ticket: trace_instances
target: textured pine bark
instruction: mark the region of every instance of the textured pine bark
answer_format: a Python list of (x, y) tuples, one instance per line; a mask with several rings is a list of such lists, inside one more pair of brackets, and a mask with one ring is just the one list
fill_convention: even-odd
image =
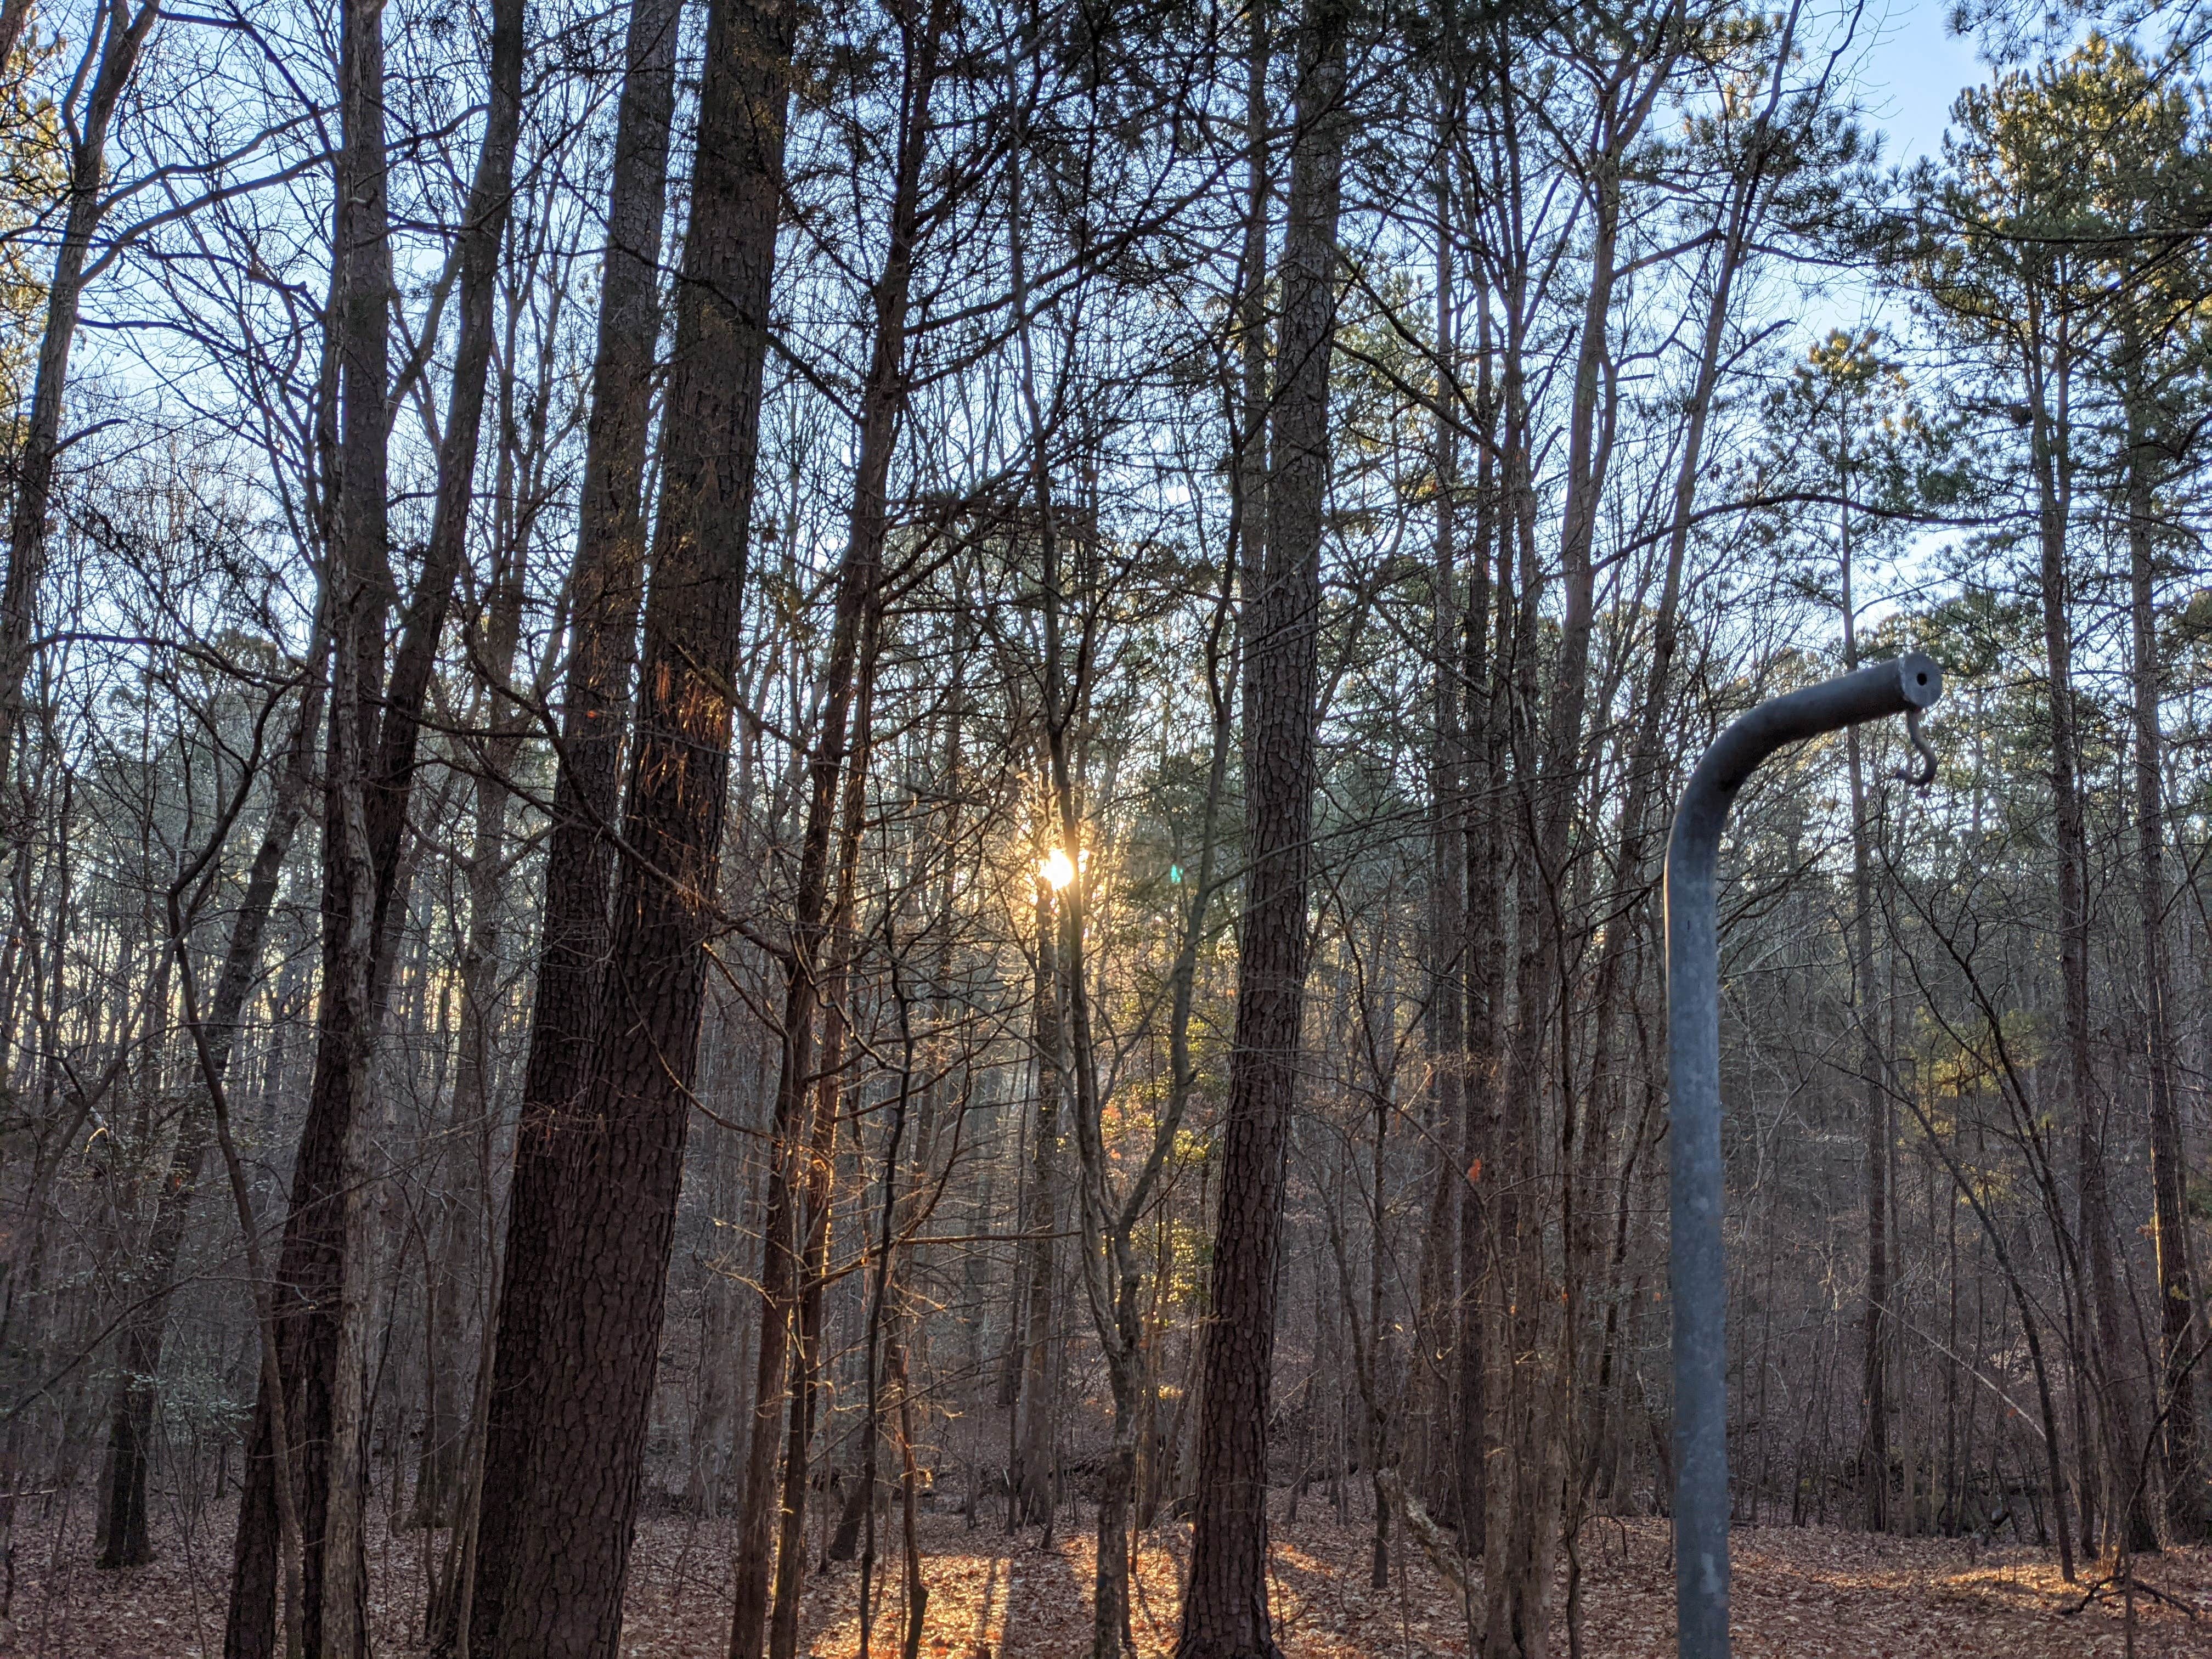
[[(2070, 434), (2054, 414), (2049, 383), (2067, 373), (2063, 343), (2057, 372), (2036, 357), (2030, 404), (2032, 459), (2039, 504), (2039, 582), (2050, 725), (2066, 1088), (2075, 1118), (2078, 1214), (2084, 1314), (2093, 1330), (2083, 1333), (2102, 1443), (2100, 1462), (2107, 1529), (2124, 1525), (2128, 1550), (2156, 1549), (2157, 1534), (2148, 1492), (2137, 1479), (2136, 1381), (2125, 1342), (2106, 1154), (2106, 1110), (2093, 1067), (2088, 982), (2088, 847), (2080, 776), (2079, 720), (2072, 680), (2073, 641), (2066, 542), (2071, 493)], [(2092, 1513), (2084, 1502), (2084, 1547), (2093, 1545)]]
[(532, 1439), (526, 1497), (509, 1524), (510, 1551), (491, 1659), (611, 1659), (617, 1648), (702, 1019), (728, 780), (732, 714), (750, 524), (795, 7), (772, 3), (718, 5), (709, 16), (700, 131), (668, 387), (660, 503), (654, 526), (635, 738), (623, 829), (631, 855), (618, 871), (603, 1001), (607, 1010), (578, 1110), (558, 1131), (562, 1145), (528, 1425)]
[(453, 1618), (468, 1627), (472, 1653), (492, 1651), (504, 1609), (517, 1524), (535, 1492), (530, 1455), (537, 1439), (534, 1411), (543, 1340), (559, 1291), (552, 1273), (562, 1183), (579, 1144), (568, 1135), (600, 1021), (614, 863), (607, 827), (618, 821), (623, 749), (645, 560), (644, 492), (651, 394), (661, 317), (659, 289), (680, 0), (633, 0), (625, 40), (626, 73), (619, 99), (577, 548), (570, 573), (570, 635), (534, 997), (491, 1364), (474, 1549)]
[(1285, 1137), (1297, 1071), (1307, 964), (1322, 526), (1328, 480), (1328, 379), (1334, 331), (1346, 10), (1337, 0), (1310, 0), (1300, 32), (1297, 137), (1292, 143), (1264, 565), (1245, 570), (1244, 718), (1247, 876), (1211, 1294), (1201, 1373), (1194, 1525), (1178, 1659), (1252, 1659), (1277, 1653), (1267, 1603), (1267, 1424), (1280, 1242)]

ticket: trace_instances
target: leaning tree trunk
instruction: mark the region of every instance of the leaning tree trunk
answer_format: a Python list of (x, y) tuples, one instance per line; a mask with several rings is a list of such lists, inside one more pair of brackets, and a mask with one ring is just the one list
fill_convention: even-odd
[(1247, 647), (1243, 668), (1247, 877), (1210, 1304), (1201, 1370), (1196, 1507), (1178, 1659), (1243, 1659), (1277, 1652), (1267, 1603), (1267, 1433), (1281, 1237), (1285, 1149), (1297, 1073), (1310, 943), (1307, 909), (1311, 853), (1322, 526), (1328, 480), (1328, 381), (1334, 343), (1347, 11), (1339, 0), (1310, 0), (1300, 32), (1300, 75), (1282, 270), (1283, 313), (1276, 356), (1281, 377), (1273, 413), (1264, 565), (1244, 570)]
[(562, 1188), (580, 1145), (564, 1133), (582, 1090), (600, 1014), (614, 862), (607, 829), (620, 813), (620, 769), (645, 556), (645, 481), (656, 348), (662, 320), (659, 289), (680, 0), (633, 0), (626, 41), (626, 72), (619, 99), (576, 550), (569, 580), (571, 621), (532, 1013), (509, 1194), (506, 1244), (485, 1407), (475, 1542), (442, 1640), (450, 1646), (465, 1626), (472, 1654), (493, 1652), (501, 1620), (516, 1532), (535, 1492), (531, 1466), (542, 1343), (558, 1292), (549, 1274)]
[(654, 528), (635, 750), (624, 817), (624, 840), (637, 854), (619, 870), (604, 998), (607, 1009), (580, 1106), (564, 1129), (550, 1252), (507, 1265), (509, 1284), (534, 1271), (546, 1279), (531, 1395), (520, 1430), (534, 1449), (512, 1528), (499, 1625), (488, 1659), (612, 1659), (619, 1634), (707, 979), (706, 942), (715, 925), (721, 837), (767, 345), (766, 321), (780, 202), (787, 83), (797, 9), (787, 3), (722, 0), (709, 16), (700, 129), (668, 392), (660, 505)]

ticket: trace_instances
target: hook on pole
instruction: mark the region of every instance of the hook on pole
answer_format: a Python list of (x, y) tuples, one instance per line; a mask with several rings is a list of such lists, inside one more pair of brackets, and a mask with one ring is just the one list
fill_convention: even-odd
[(1922, 708), (1917, 705), (1906, 708), (1905, 718), (1909, 741), (1919, 757), (1920, 765), (1917, 770), (1910, 764), (1897, 769), (1894, 776), (1917, 788), (1925, 788), (1933, 783), (1938, 773), (1938, 757), (1922, 730)]

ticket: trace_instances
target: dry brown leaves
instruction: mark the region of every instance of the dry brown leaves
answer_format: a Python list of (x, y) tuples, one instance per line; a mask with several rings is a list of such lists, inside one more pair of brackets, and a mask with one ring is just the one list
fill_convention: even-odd
[[(1935, 1540), (1875, 1539), (1838, 1530), (1769, 1528), (1735, 1534), (1735, 1650), (1741, 1659), (2121, 1659), (2128, 1614), (2122, 1592), (2110, 1585), (2083, 1603), (2095, 1572), (2069, 1587), (2040, 1553)], [(89, 1520), (79, 1502), (19, 1520), (12, 1622), (0, 1638), (7, 1659), (193, 1659), (218, 1652), (229, 1541), (227, 1516), (192, 1529), (168, 1527), (161, 1560), (143, 1570), (104, 1573), (90, 1566)], [(967, 1530), (956, 1516), (925, 1516), (921, 1534), (928, 1595), (923, 1659), (1069, 1659), (1089, 1651), (1095, 1551), (1091, 1537)], [(1309, 1506), (1296, 1522), (1277, 1522), (1273, 1590), (1282, 1646), (1291, 1659), (1405, 1659), (1468, 1654), (1465, 1618), (1455, 1593), (1420, 1559), (1395, 1559), (1388, 1588), (1370, 1589), (1371, 1533), (1364, 1522), (1342, 1526)], [(640, 1523), (623, 1648), (632, 1659), (720, 1659), (726, 1640), (729, 1527), (655, 1514)], [(1670, 1541), (1663, 1522), (1601, 1520), (1583, 1531), (1583, 1644), (1589, 1659), (1660, 1659), (1673, 1653)], [(2147, 1659), (2212, 1659), (2212, 1550), (2191, 1548), (2138, 1561), (2138, 1581), (2168, 1600), (2139, 1592), (2134, 1607), (2136, 1652)], [(1166, 1524), (1141, 1540), (1131, 1624), (1139, 1659), (1165, 1659), (1173, 1649), (1187, 1528)], [(418, 1652), (424, 1584), (421, 1534), (379, 1531), (374, 1568), (380, 1654)], [(803, 1632), (815, 1659), (858, 1659), (860, 1568), (846, 1563), (817, 1574), (805, 1597)], [(882, 1659), (898, 1654), (902, 1621), (896, 1532), (887, 1527), (879, 1540), (870, 1651)]]

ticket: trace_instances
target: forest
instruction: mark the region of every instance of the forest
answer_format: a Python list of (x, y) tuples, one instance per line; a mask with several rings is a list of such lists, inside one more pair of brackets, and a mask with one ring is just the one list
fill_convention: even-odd
[(1785, 748), (1735, 799), (1718, 878), (1729, 1516), (1740, 1655), (2212, 1655), (2212, 9), (2195, 0), (1972, 0), (1955, 9), (1804, 0), (0, 0), (0, 1653), (58, 1659), (1625, 1659), (1675, 1653), (1666, 851), (1677, 801), (1706, 746), (1760, 701), (1917, 651), (1942, 670), (1939, 705)]

